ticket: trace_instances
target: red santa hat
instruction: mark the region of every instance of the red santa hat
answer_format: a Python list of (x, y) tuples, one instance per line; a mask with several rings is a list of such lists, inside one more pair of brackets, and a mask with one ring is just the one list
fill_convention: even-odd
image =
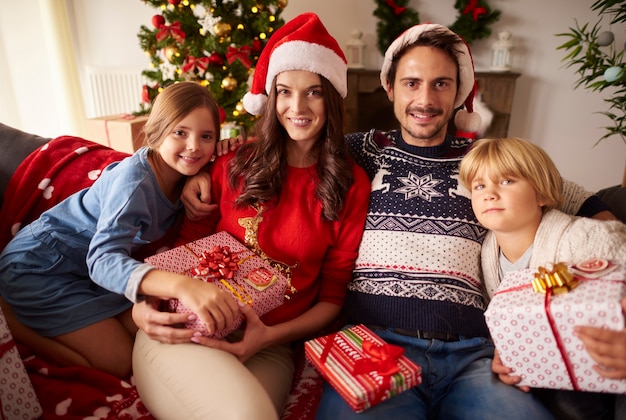
[(292, 70), (305, 70), (321, 75), (331, 82), (343, 99), (347, 94), (347, 61), (343, 52), (337, 42), (328, 32), (316, 14), (310, 12), (301, 14), (285, 24), (272, 35), (263, 50), (256, 65), (250, 91), (243, 96), (243, 105), (248, 112), (257, 116), (264, 112), (268, 93), (275, 77), (282, 72)]
[(446, 32), (455, 36), (459, 39), (455, 54), (458, 66), (459, 78), (459, 84), (454, 104), (455, 109), (464, 105), (465, 109), (458, 110), (455, 116), (455, 125), (458, 130), (466, 135), (475, 132), (480, 128), (481, 118), (479, 114), (474, 112), (473, 106), (474, 98), (477, 88), (475, 77), (473, 59), (468, 45), (462, 38), (448, 28), (438, 24), (418, 24), (408, 29), (395, 39), (386, 51), (380, 74), (381, 84), (387, 92), (389, 86), (388, 75), (392, 61), (398, 50), (409, 44), (416, 42), (423, 33), (434, 30)]

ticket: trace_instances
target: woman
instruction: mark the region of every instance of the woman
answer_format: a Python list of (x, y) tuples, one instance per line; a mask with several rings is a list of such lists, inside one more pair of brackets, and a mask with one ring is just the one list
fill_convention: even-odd
[[(344, 141), (342, 99), (347, 93), (346, 60), (335, 39), (330, 36), (315, 14), (306, 13), (290, 21), (273, 35), (259, 59), (250, 92), (242, 100), (248, 112), (262, 116), (256, 126), (255, 141), (243, 145), (238, 151), (217, 160), (211, 171), (212, 201), (219, 206), (211, 221), (187, 222), (181, 231), (182, 242), (199, 238), (215, 231), (227, 231), (289, 276), (296, 291), (284, 304), (260, 318), (248, 306), (239, 308), (247, 319), (245, 329), (237, 331), (222, 341), (208, 338), (183, 330), (174, 335), (165, 324), (186, 321), (186, 316), (157, 313), (146, 303), (135, 306), (134, 318), (141, 328), (136, 342), (133, 361), (136, 382), (142, 400), (154, 416), (161, 418), (241, 418), (270, 419), (278, 418), (290, 389), (294, 369), (290, 345), (291, 341), (310, 336), (328, 325), (339, 315), (362, 235), (369, 194), (369, 180), (364, 172), (350, 160)], [(220, 329), (221, 319), (214, 319), (208, 330)]]

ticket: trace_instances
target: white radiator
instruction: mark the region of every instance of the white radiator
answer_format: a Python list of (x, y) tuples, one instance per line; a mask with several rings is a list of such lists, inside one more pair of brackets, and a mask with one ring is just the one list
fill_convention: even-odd
[(140, 107), (142, 90), (143, 85), (146, 84), (146, 78), (140, 74), (144, 69), (130, 68), (104, 68), (86, 67), (86, 113), (88, 118), (94, 118), (127, 113), (129, 114), (138, 111)]

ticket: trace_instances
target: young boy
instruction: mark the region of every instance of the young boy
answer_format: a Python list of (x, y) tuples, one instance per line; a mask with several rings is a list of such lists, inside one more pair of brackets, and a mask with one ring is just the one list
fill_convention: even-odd
[[(590, 258), (602, 258), (617, 263), (626, 263), (626, 225), (617, 221), (604, 222), (586, 218), (573, 217), (556, 210), (562, 202), (562, 179), (555, 165), (545, 151), (528, 141), (515, 138), (483, 139), (476, 142), (461, 162), (459, 180), (470, 190), (472, 207), (479, 222), (489, 230), (483, 243), (482, 254), (482, 265), (485, 287), (490, 298), (506, 272), (541, 266), (555, 262), (574, 264)], [(584, 418), (601, 418), (606, 413), (613, 419), (613, 410), (606, 406), (606, 399), (615, 400), (613, 395), (563, 391), (547, 391), (549, 405), (561, 415), (566, 412)], [(598, 371), (605, 376), (615, 377), (611, 370), (622, 369), (626, 363), (626, 330), (606, 332), (610, 335), (601, 354), (586, 344), (587, 350), (598, 364)], [(492, 367), (503, 382), (514, 385), (520, 381), (520, 376), (509, 375), (513, 370), (503, 366), (496, 351)]]

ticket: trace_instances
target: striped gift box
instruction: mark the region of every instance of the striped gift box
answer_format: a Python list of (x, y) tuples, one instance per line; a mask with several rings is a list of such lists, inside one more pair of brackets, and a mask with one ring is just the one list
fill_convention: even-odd
[(350, 328), (305, 342), (305, 355), (315, 367), (357, 413), (367, 409), (421, 383), (421, 368), (403, 355), (403, 348), (388, 344), (364, 325), (358, 325)]

